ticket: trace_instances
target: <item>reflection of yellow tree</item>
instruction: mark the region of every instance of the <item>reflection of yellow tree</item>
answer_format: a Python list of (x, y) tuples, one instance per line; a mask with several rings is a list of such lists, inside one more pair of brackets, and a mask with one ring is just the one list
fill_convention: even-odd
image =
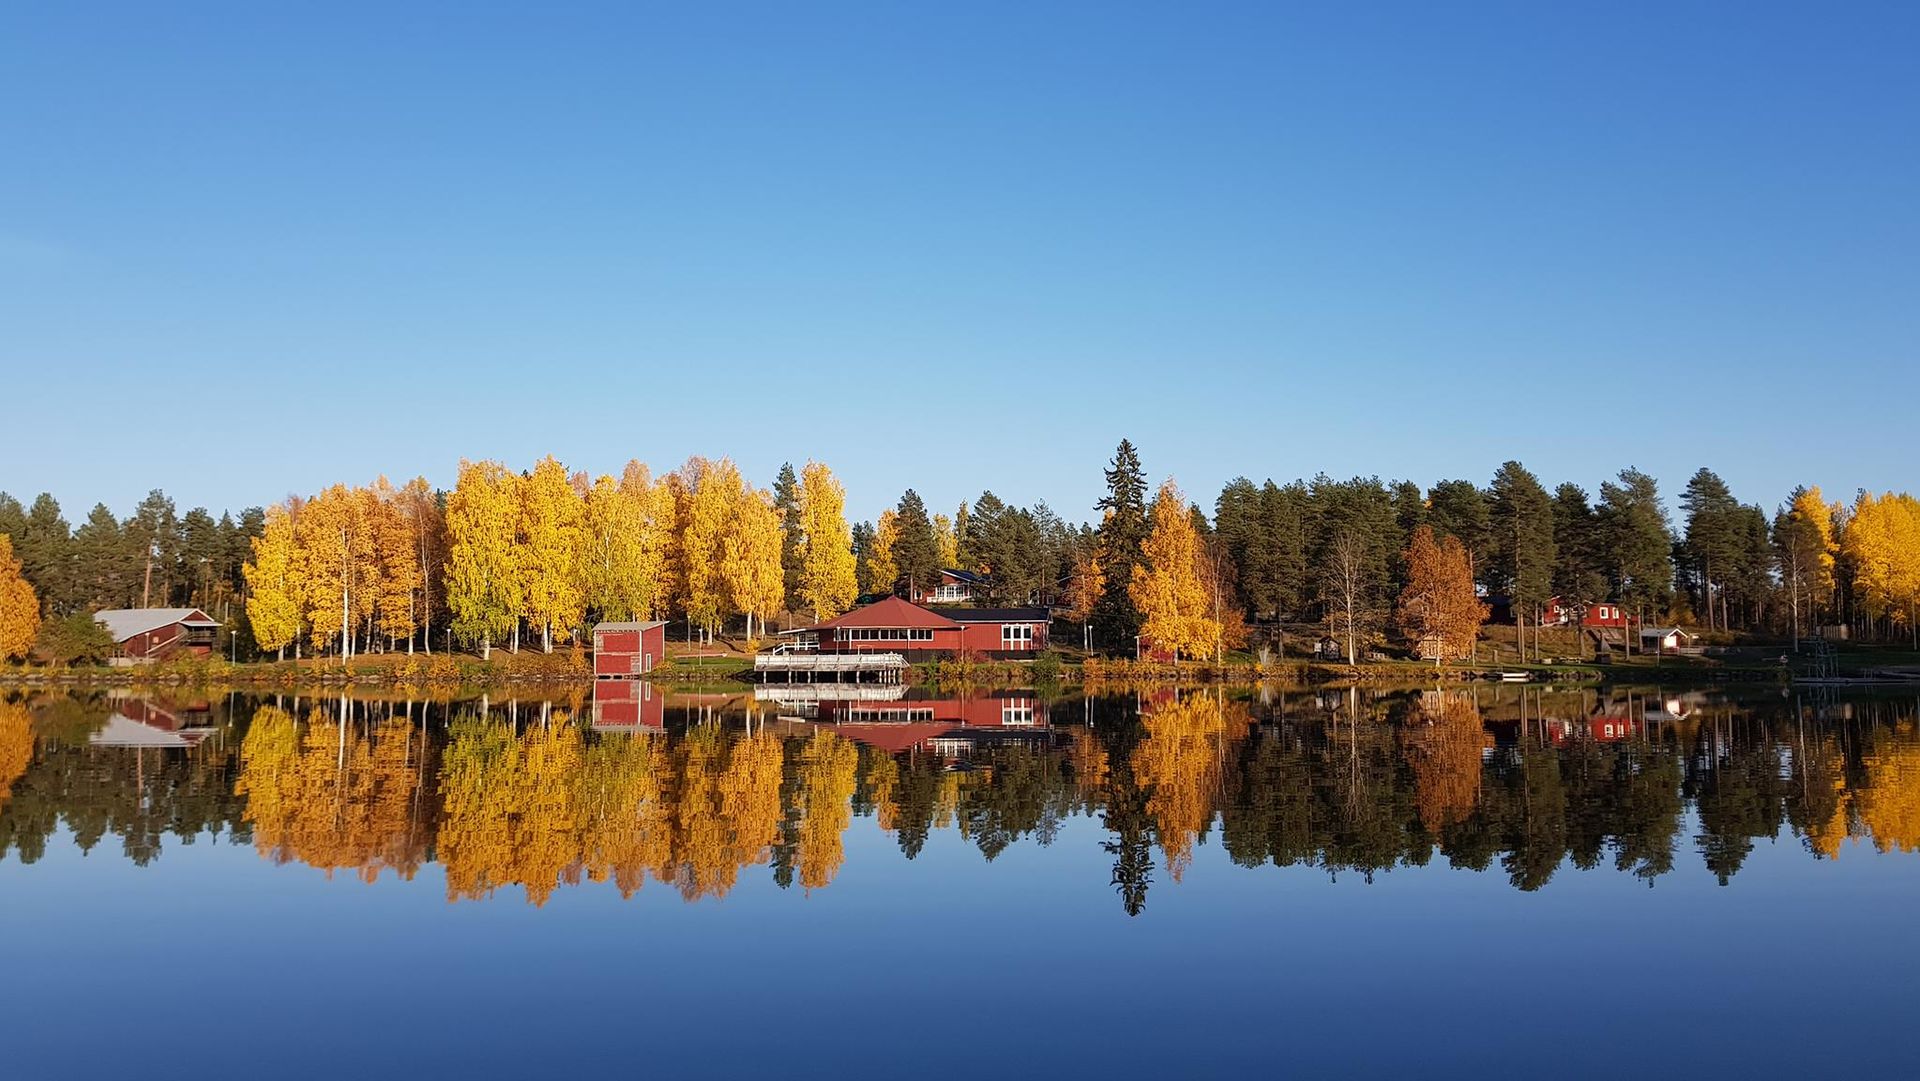
[(875, 812), (876, 823), (881, 829), (890, 833), (895, 830), (899, 814), (898, 797), (899, 769), (896, 760), (889, 754), (879, 751), (872, 751), (869, 756), (866, 772), (867, 782)]
[(621, 735), (603, 739), (585, 749), (578, 777), (581, 862), (592, 881), (613, 880), (623, 897), (629, 897), (642, 886), (646, 870), (668, 863), (672, 830), (667, 819), (668, 805), (661, 795), (659, 756), (653, 737)]
[(1465, 820), (1477, 802), (1481, 783), (1482, 751), (1490, 743), (1472, 695), (1458, 692), (1430, 692), (1423, 695), (1420, 708), (1400, 732), (1401, 747), (1413, 771), (1417, 803), (1422, 825), (1432, 833)]
[(370, 737), (315, 710), (304, 730), (285, 711), (272, 707), (258, 709), (242, 746), (241, 771), (234, 790), (247, 799), (244, 817), (251, 826), (257, 851), (277, 862), (299, 861), (326, 871), (353, 869), (370, 883), (389, 867), (409, 879), (426, 859), (424, 839), (414, 821), (418, 776), (412, 724), (392, 717), (375, 725)]
[(798, 778), (801, 803), (797, 844), (800, 883), (808, 890), (828, 885), (844, 861), (844, 832), (851, 819), (850, 798), (856, 784), (857, 751), (854, 744), (829, 731), (820, 730), (809, 739), (801, 755)]
[(735, 742), (729, 754), (727, 767), (720, 780), (721, 803), (727, 821), (731, 860), (741, 866), (759, 864), (769, 859), (782, 822), (780, 790), (783, 770), (783, 743), (780, 738), (763, 730)]
[(1070, 758), (1076, 792), (1085, 807), (1091, 809), (1096, 807), (1107, 782), (1110, 767), (1106, 747), (1090, 729), (1078, 728), (1071, 731), (1072, 742)]
[(579, 862), (579, 837), (575, 779), (581, 760), (582, 734), (561, 711), (548, 723), (530, 728), (521, 739), (520, 768), (513, 776), (513, 818), (512, 875), (524, 887), (530, 902), (541, 906), (562, 881), (570, 880)]
[(1829, 737), (1820, 740), (1814, 754), (1796, 752), (1795, 772), (1803, 775), (1801, 782), (1827, 789), (1832, 795), (1832, 812), (1825, 821), (1812, 824), (1807, 831), (1807, 844), (1816, 855), (1829, 859), (1837, 858), (1843, 843), (1850, 834), (1851, 810), (1848, 804), (1845, 775), (1842, 768), (1843, 754), (1836, 739)]
[(4, 808), (10, 797), (12, 787), (30, 766), (34, 751), (34, 739), (30, 715), (24, 704), (0, 702), (0, 808)]
[(719, 775), (723, 756), (718, 730), (702, 727), (689, 734), (679, 746), (680, 771), (675, 799), (675, 858), (677, 865), (677, 883), (684, 897), (722, 896), (734, 885), (737, 869), (728, 850), (725, 824), (720, 803)]
[(1153, 707), (1144, 712), (1141, 720), (1147, 734), (1133, 752), (1131, 763), (1139, 784), (1150, 788), (1148, 810), (1155, 820), (1170, 875), (1178, 882), (1190, 862), (1193, 845), (1211, 821), (1214, 793), (1218, 780), (1219, 742), (1227, 729), (1220, 701), (1208, 695), (1194, 694), (1185, 699)]
[(436, 848), (446, 873), (449, 899), (486, 896), (512, 879), (512, 802), (516, 787), (511, 781), (519, 767), (520, 743), (510, 726), (483, 718), (463, 718), (453, 722), (440, 771), (442, 810)]
[(1916, 743), (1911, 725), (1901, 725), (1892, 736), (1891, 746), (1884, 737), (1874, 752), (1864, 756), (1868, 785), (1855, 791), (1854, 802), (1861, 823), (1879, 852), (1920, 850), (1920, 743)]

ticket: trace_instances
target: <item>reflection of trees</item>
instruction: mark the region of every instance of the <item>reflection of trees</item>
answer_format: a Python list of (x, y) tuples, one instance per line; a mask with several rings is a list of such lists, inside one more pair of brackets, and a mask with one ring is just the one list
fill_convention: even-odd
[(1170, 876), (1178, 882), (1191, 860), (1193, 846), (1211, 824), (1217, 787), (1220, 744), (1225, 728), (1220, 700), (1211, 694), (1196, 693), (1180, 700), (1146, 708), (1140, 717), (1145, 737), (1135, 746), (1131, 758), (1134, 779), (1148, 790), (1147, 810), (1154, 820)]
[[(1217, 692), (1145, 702), (1114, 698), (1081, 703), (1085, 721), (1035, 738), (978, 741), (962, 755), (858, 746), (823, 727), (800, 739), (703, 720), (672, 736), (599, 735), (574, 722), (568, 709), (456, 710), (449, 724), (398, 706), (330, 700), (318, 710), (247, 707), (243, 740), (215, 735), (190, 748), (137, 750), (86, 745), (108, 705), (105, 699), (0, 700), (0, 850), (34, 861), (63, 827), (87, 850), (110, 837), (136, 863), (156, 858), (164, 840), (230, 832), (267, 858), (375, 878), (390, 870), (408, 879), (431, 854), (443, 864), (451, 898), (482, 897), (518, 885), (535, 904), (579, 881), (611, 882), (626, 896), (652, 877), (690, 898), (724, 896), (760, 863), (778, 885), (827, 886), (840, 871), (853, 816), (871, 816), (911, 859), (937, 830), (952, 829), (990, 861), (1027, 838), (1046, 845), (1075, 814), (1098, 814), (1122, 908), (1140, 913), (1153, 880), (1156, 844), (1176, 881), (1218, 817), (1225, 852), (1239, 866), (1305, 866), (1366, 876), (1443, 857), (1455, 867), (1503, 871), (1515, 889), (1543, 888), (1566, 862), (1656, 879), (1673, 869), (1687, 803), (1697, 815), (1696, 851), (1711, 874), (1730, 882), (1760, 839), (1790, 828), (1817, 858), (1835, 858), (1853, 835), (1888, 853), (1920, 851), (1920, 739), (1911, 702), (1867, 699), (1802, 711), (1789, 701), (1707, 705), (1686, 718), (1588, 732), (1592, 693), (1557, 696), (1504, 688), (1423, 695), (1353, 691), (1281, 698), (1259, 707)], [(1603, 704), (1610, 722), (1644, 715), (1632, 699)]]
[(424, 742), (416, 743), (416, 734), (425, 734), (409, 721), (391, 716), (363, 727), (313, 710), (304, 729), (280, 708), (263, 707), (256, 712), (241, 749), (241, 767), (234, 794), (246, 798), (245, 819), (251, 827), (256, 850), (278, 863), (297, 861), (327, 871), (350, 868), (370, 883), (386, 868), (410, 879), (427, 857), (426, 801), (420, 798), (424, 775)]
[(858, 754), (854, 744), (829, 731), (819, 730), (808, 739), (800, 758), (800, 794), (797, 857), (800, 884), (808, 890), (828, 886), (844, 861), (844, 833), (851, 819), (850, 799), (854, 789)]
[(1403, 753), (1412, 768), (1421, 823), (1428, 832), (1437, 835), (1470, 815), (1480, 791), (1483, 749), (1492, 743), (1482, 725), (1480, 713), (1470, 692), (1435, 692), (1423, 694), (1409, 721), (1399, 729)]

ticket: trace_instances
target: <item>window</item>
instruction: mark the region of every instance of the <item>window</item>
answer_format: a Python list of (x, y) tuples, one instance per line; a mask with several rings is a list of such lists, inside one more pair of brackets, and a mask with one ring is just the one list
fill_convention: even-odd
[(1036, 724), (1035, 712), (1031, 704), (1023, 705), (1004, 705), (1002, 709), (1001, 722), (1003, 726), (1020, 727), (1030, 727)]
[(1002, 647), (1010, 649), (1024, 649), (1031, 648), (1034, 638), (1034, 628), (1028, 624), (1002, 624)]

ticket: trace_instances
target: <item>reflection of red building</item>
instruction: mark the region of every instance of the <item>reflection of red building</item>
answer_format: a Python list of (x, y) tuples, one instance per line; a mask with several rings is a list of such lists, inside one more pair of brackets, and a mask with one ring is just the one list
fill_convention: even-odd
[(665, 696), (644, 680), (604, 679), (595, 681), (592, 708), (592, 728), (602, 731), (663, 731)]
[(963, 608), (929, 610), (896, 597), (890, 597), (788, 635), (823, 652), (899, 653), (911, 658), (951, 656), (962, 653), (991, 658), (1025, 658), (1047, 648), (1050, 614), (1046, 608), (971, 609)]
[(111, 711), (104, 724), (89, 735), (89, 743), (95, 746), (144, 748), (186, 748), (195, 746), (215, 730), (210, 726), (211, 708), (205, 701), (182, 705), (166, 704), (140, 697), (122, 697), (111, 700)]
[(1632, 719), (1625, 716), (1599, 714), (1581, 721), (1550, 720), (1545, 723), (1552, 742), (1557, 746), (1578, 738), (1607, 743), (1626, 740), (1636, 733), (1638, 726)]
[(1049, 732), (1047, 703), (1031, 692), (1008, 691), (961, 697), (872, 699), (820, 699), (794, 703), (796, 713), (833, 726), (833, 730), (844, 737), (894, 754), (920, 748), (930, 748), (949, 753), (961, 747), (1007, 740), (1018, 740)]
[(598, 678), (619, 678), (648, 674), (664, 660), (665, 642), (665, 623), (657, 621), (643, 622), (612, 622), (599, 624), (593, 629), (594, 672)]

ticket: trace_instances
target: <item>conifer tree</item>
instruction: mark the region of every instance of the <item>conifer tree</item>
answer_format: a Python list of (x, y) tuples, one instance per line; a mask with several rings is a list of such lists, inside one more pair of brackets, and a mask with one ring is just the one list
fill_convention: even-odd
[(1537, 627), (1542, 608), (1551, 597), (1555, 547), (1552, 501), (1537, 479), (1517, 461), (1506, 462), (1498, 469), (1490, 488), (1490, 573), (1511, 598), (1523, 660), (1527, 652), (1527, 627)]
[(1103, 591), (1092, 615), (1095, 635), (1107, 649), (1131, 649), (1136, 635), (1140, 634), (1141, 615), (1131, 596), (1132, 571), (1140, 565), (1147, 531), (1145, 477), (1138, 454), (1130, 440), (1122, 439), (1105, 471), (1107, 491), (1096, 506), (1103, 511), (1098, 559), (1103, 572)]
[(897, 575), (903, 582), (909, 597), (919, 590), (930, 590), (939, 582), (942, 559), (938, 538), (921, 497), (913, 489), (908, 489), (897, 504), (895, 517), (897, 534), (891, 551)]
[(1781, 581), (1789, 597), (1792, 632), (1797, 652), (1802, 635), (1803, 613), (1809, 622), (1815, 620), (1820, 609), (1831, 597), (1834, 585), (1835, 545), (1830, 511), (1819, 488), (1801, 486), (1794, 490), (1787, 503), (1776, 515), (1772, 529), (1772, 541)]
[(1618, 482), (1602, 483), (1596, 525), (1605, 567), (1613, 583), (1614, 596), (1629, 607), (1663, 613), (1672, 598), (1673, 580), (1671, 559), (1672, 541), (1666, 513), (1653, 478), (1631, 467), (1619, 473)]
[(775, 508), (780, 517), (781, 525), (784, 592), (783, 609), (799, 610), (803, 605), (800, 595), (803, 564), (801, 553), (804, 531), (802, 519), (800, 483), (791, 462), (782, 465), (773, 486), (772, 493)]

